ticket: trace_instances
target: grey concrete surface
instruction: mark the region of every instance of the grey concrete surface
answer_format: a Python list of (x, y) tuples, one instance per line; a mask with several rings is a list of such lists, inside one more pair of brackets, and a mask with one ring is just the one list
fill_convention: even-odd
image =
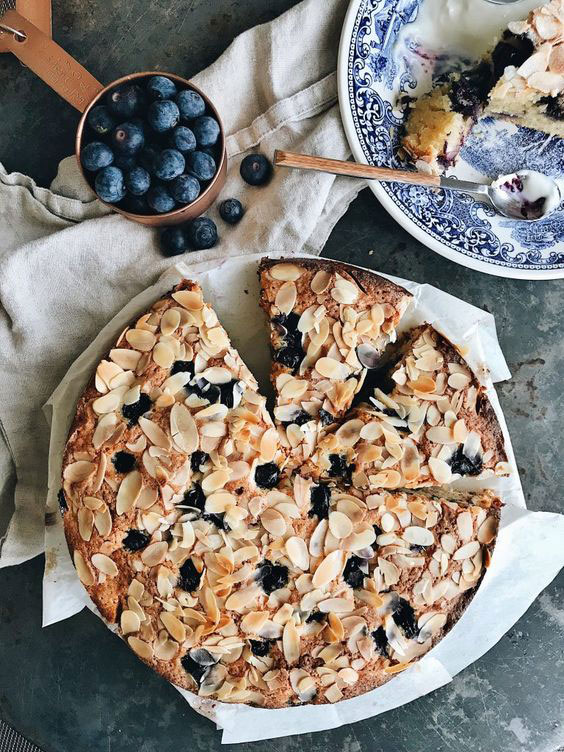
[[(41, 630), (41, 558), (18, 568), (0, 570), (0, 717), (49, 752), (151, 752), (155, 750), (220, 750), (220, 737), (213, 725), (190, 710), (173, 688), (148, 669), (91, 614), (85, 612), (60, 624)], [(305, 748), (314, 752), (506, 752), (564, 752), (564, 580), (562, 576), (543, 593), (507, 635), (480, 660), (439, 691), (395, 711), (339, 730), (232, 747), (243, 752), (296, 752)], [(334, 230), (325, 249), (328, 256), (435, 285), (494, 313), (513, 379), (500, 387), (500, 397), (514, 442), (528, 504), (533, 510), (562, 511), (563, 442), (564, 281), (537, 283), (504, 280), (476, 273), (442, 259), (414, 240), (385, 213), (367, 190), (363, 192)], [(125, 4), (94, 0), (85, 5), (74, 0), (54, 0), (57, 37), (104, 82), (126, 70), (144, 69), (157, 65), (190, 75), (212, 61), (239, 31), (273, 17), (294, 3), (290, 0), (219, 0), (148, 3), (138, 0)], [(54, 174), (58, 159), (70, 153), (76, 116), (16, 61), (0, 55), (0, 158), (9, 170), (22, 170), (46, 185)]]

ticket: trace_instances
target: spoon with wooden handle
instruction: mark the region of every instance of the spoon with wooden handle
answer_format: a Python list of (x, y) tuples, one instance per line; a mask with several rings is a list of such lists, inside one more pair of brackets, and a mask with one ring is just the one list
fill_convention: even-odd
[(512, 219), (529, 220), (537, 220), (547, 216), (560, 206), (562, 195), (559, 185), (553, 178), (532, 170), (521, 170), (515, 173), (499, 176), (489, 184), (466, 181), (454, 178), (413, 171), (371, 166), (358, 163), (275, 150), (274, 157), (275, 165), (380, 181), (392, 181), (430, 187), (439, 187), (470, 194), (488, 203), (499, 213)]

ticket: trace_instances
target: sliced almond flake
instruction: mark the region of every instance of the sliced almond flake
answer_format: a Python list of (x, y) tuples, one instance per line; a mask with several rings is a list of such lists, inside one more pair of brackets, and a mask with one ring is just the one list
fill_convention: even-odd
[(331, 296), (336, 302), (347, 305), (355, 303), (359, 296), (359, 289), (351, 282), (343, 278), (337, 278), (334, 287), (331, 291)]
[(174, 443), (179, 449), (187, 454), (191, 454), (198, 449), (199, 439), (197, 427), (193, 417), (189, 410), (183, 405), (179, 403), (175, 403), (171, 409), (169, 418), (170, 422), (170, 430)]
[(291, 536), (286, 542), (286, 553), (293, 565), (303, 571), (307, 571), (309, 567), (309, 556), (306, 543), (304, 539), (296, 536)]
[(168, 545), (166, 541), (158, 541), (147, 546), (141, 553), (141, 559), (144, 564), (150, 567), (156, 566), (162, 563), (166, 556), (168, 549)]
[(273, 460), (278, 448), (278, 434), (275, 428), (268, 428), (261, 437), (260, 446), (260, 458), (262, 463), (268, 463)]
[(97, 465), (91, 462), (84, 460), (80, 460), (66, 466), (63, 472), (63, 478), (71, 484), (84, 481), (90, 478), (96, 472)]
[(286, 521), (283, 515), (275, 509), (271, 508), (267, 508), (260, 517), (261, 525), (275, 538), (281, 537), (285, 534), (287, 526)]
[(361, 589), (355, 591), (355, 598), (365, 603), (372, 608), (379, 608), (385, 604), (382, 598), (378, 593), (368, 590)]
[(478, 530), (477, 537), (479, 542), (486, 545), (491, 543), (494, 539), (496, 535), (498, 524), (496, 518), (489, 516), (483, 521)]
[(326, 599), (319, 602), (318, 605), (319, 610), (324, 613), (349, 613), (353, 611), (355, 607), (354, 601), (344, 598), (336, 597)]
[(163, 430), (155, 422), (143, 417), (139, 417), (139, 426), (152, 444), (167, 451), (171, 448), (171, 440)]
[(125, 335), (127, 342), (135, 349), (142, 352), (148, 352), (153, 348), (156, 342), (156, 337), (152, 332), (142, 329), (129, 329)]
[(363, 530), (354, 533), (342, 541), (341, 546), (344, 551), (359, 551), (371, 545), (376, 540), (376, 535), (372, 526), (369, 526)]
[(87, 542), (90, 541), (93, 529), (94, 516), (91, 510), (85, 507), (79, 509), (77, 517), (78, 519), (78, 525), (79, 533), (82, 539)]
[(161, 342), (157, 342), (152, 351), (152, 357), (154, 362), (163, 369), (169, 369), (172, 365), (175, 359), (175, 354), (172, 348), (168, 344)]
[(460, 538), (463, 542), (469, 541), (473, 534), (473, 524), (471, 512), (465, 511), (459, 514), (456, 519), (457, 523), (458, 534)]
[(108, 507), (104, 504), (102, 508), (95, 512), (94, 517), (94, 524), (99, 534), (105, 539), (110, 533), (112, 529), (112, 518)]
[(230, 471), (223, 469), (222, 470), (218, 470), (211, 473), (204, 478), (201, 485), (204, 493), (208, 494), (223, 488), (230, 478)]
[(419, 545), (426, 546), (433, 545), (435, 541), (432, 531), (426, 528), (417, 526), (409, 526), (403, 532), (402, 537), (409, 543), (413, 545)]
[(333, 703), (337, 702), (342, 699), (343, 695), (342, 691), (338, 688), (337, 684), (334, 684), (328, 688), (324, 693), (324, 695), (328, 702)]
[(172, 293), (172, 298), (184, 308), (190, 311), (200, 311), (203, 307), (203, 301), (201, 292), (183, 290)]
[(173, 639), (180, 643), (182, 643), (186, 638), (186, 630), (185, 626), (174, 614), (164, 611), (159, 614), (161, 621)]
[(295, 283), (288, 281), (283, 283), (277, 292), (275, 299), (275, 305), (282, 313), (289, 314), (294, 307), (297, 297), (297, 289)]
[(97, 367), (95, 375), (95, 387), (99, 393), (103, 394), (108, 392), (112, 379), (117, 375), (122, 373), (123, 369), (114, 362), (106, 360), (102, 360)]
[(81, 553), (76, 548), (73, 555), (74, 565), (80, 580), (86, 587), (94, 585), (95, 579), (93, 573), (86, 563)]
[(161, 386), (163, 392), (167, 392), (174, 395), (178, 393), (191, 379), (191, 374), (187, 371), (181, 371), (166, 379)]
[(294, 448), (300, 445), (306, 439), (306, 435), (300, 426), (296, 424), (290, 424), (286, 429), (286, 436), (291, 447)]
[(367, 441), (374, 441), (378, 439), (382, 434), (382, 428), (379, 422), (373, 421), (362, 425), (360, 432), (360, 438), (361, 438)]
[(343, 512), (337, 511), (332, 511), (329, 515), (329, 528), (334, 536), (339, 539), (347, 538), (353, 531), (353, 523)]
[(116, 413), (109, 413), (102, 416), (98, 422), (92, 438), (93, 447), (97, 450), (114, 434), (118, 420)]
[(213, 384), (223, 384), (228, 383), (233, 379), (233, 375), (229, 369), (218, 366), (214, 366), (206, 369), (199, 375), (202, 378)]
[(135, 374), (131, 371), (122, 371), (114, 377), (111, 380), (109, 384), (110, 390), (124, 385), (130, 387), (135, 381)]
[(360, 437), (362, 428), (364, 427), (363, 421), (359, 419), (351, 419), (342, 424), (336, 432), (336, 435), (341, 445), (346, 447), (353, 446), (357, 443)]
[(294, 400), (298, 399), (304, 395), (308, 388), (308, 383), (306, 380), (292, 379), (285, 383), (280, 392), (280, 397), (285, 400)]
[(116, 511), (118, 515), (124, 514), (133, 508), (142, 488), (142, 477), (139, 471), (135, 470), (126, 475), (120, 485), (117, 493), (116, 502)]
[(436, 387), (436, 383), (434, 379), (428, 375), (421, 373), (416, 380), (412, 380), (407, 382), (408, 386), (415, 392), (423, 394), (431, 394), (435, 391)]
[(107, 555), (100, 553), (96, 553), (91, 558), (92, 565), (104, 574), (110, 577), (114, 577), (118, 575), (118, 568), (114, 561)]
[(445, 426), (435, 426), (427, 429), (426, 435), (429, 441), (440, 444), (452, 444), (456, 443), (451, 429)]
[(317, 557), (321, 556), (323, 554), (325, 538), (328, 530), (328, 519), (321, 519), (317, 525), (310, 538), (309, 545), (309, 551), (312, 556)]
[(125, 370), (135, 370), (141, 356), (138, 351), (125, 348), (116, 348), (111, 350), (109, 356), (112, 361)]
[(383, 667), (384, 672), (391, 675), (402, 672), (413, 664), (410, 662), (406, 663), (399, 663)]
[(470, 376), (462, 373), (454, 373), (449, 376), (448, 381), (448, 385), (452, 388), (458, 390), (464, 389), (469, 385), (471, 380)]
[(96, 497), (90, 496), (84, 496), (83, 501), (85, 507), (93, 511), (98, 510), (104, 506), (103, 500)]
[(120, 408), (125, 395), (128, 391), (127, 385), (124, 385), (112, 390), (106, 394), (92, 402), (92, 408), (96, 414), (101, 415), (113, 412)]
[(400, 574), (398, 568), (391, 562), (381, 557), (378, 557), (378, 566), (383, 576), (386, 587), (390, 587), (396, 584), (399, 580)]
[(429, 468), (435, 480), (440, 484), (449, 483), (452, 477), (451, 467), (444, 460), (433, 457), (430, 457), (428, 462)]
[(320, 357), (315, 364), (315, 369), (320, 375), (333, 380), (345, 380), (350, 373), (349, 367), (345, 364), (338, 361), (331, 357)]
[(160, 322), (160, 328), (163, 335), (167, 336), (172, 335), (175, 330), (181, 325), (181, 319), (180, 312), (174, 308), (170, 308), (164, 312)]
[(125, 609), (122, 613), (120, 619), (120, 623), (122, 634), (124, 635), (137, 632), (139, 631), (141, 624), (138, 614), (131, 610)]
[(315, 588), (323, 587), (328, 584), (340, 574), (343, 564), (343, 552), (336, 550), (328, 554), (319, 565), (313, 574), (312, 583)]
[(354, 685), (358, 681), (359, 677), (357, 672), (351, 668), (342, 668), (338, 673), (339, 678), (347, 684), (350, 685)]
[(291, 665), (298, 661), (300, 656), (300, 638), (295, 625), (293, 621), (288, 621), (284, 627), (282, 638), (282, 643), (284, 656), (288, 665)]
[(156, 489), (149, 486), (144, 486), (141, 490), (135, 502), (135, 507), (139, 509), (144, 510), (148, 509), (156, 503), (157, 499), (158, 493)]
[(298, 331), (303, 334), (309, 332), (315, 328), (319, 319), (316, 316), (316, 312), (318, 308), (316, 305), (313, 305), (303, 311), (299, 319), (297, 326)]
[[(238, 612), (242, 612), (246, 608), (252, 603), (254, 602), (259, 594), (259, 590), (256, 585), (233, 592), (227, 599), (225, 603), (225, 608)], [(261, 635), (264, 636), (263, 633), (266, 627), (266, 623), (261, 631)]]
[(273, 266), (268, 270), (271, 277), (277, 280), (289, 282), (294, 282), (304, 273), (304, 269), (292, 263), (280, 263)]
[(128, 636), (128, 643), (132, 650), (141, 658), (147, 661), (151, 661), (153, 657), (153, 648), (146, 642), (134, 636)]
[(421, 501), (417, 500), (408, 502), (408, 506), (409, 510), (414, 517), (421, 520), (425, 520), (427, 516), (428, 508), (426, 504)]
[(319, 295), (323, 294), (328, 288), (331, 282), (331, 274), (324, 270), (319, 270), (314, 276), (310, 284), (311, 289), (314, 294)]
[(458, 549), (453, 555), (453, 560), (461, 560), (468, 559), (473, 556), (479, 551), (480, 547), (480, 543), (477, 541), (472, 541), (467, 543)]

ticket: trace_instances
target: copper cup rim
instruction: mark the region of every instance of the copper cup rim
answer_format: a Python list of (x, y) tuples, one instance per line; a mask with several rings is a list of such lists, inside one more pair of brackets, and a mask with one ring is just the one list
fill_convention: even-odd
[(219, 124), (220, 132), (221, 156), (214, 176), (200, 195), (192, 202), (166, 213), (158, 214), (136, 214), (125, 210), (115, 205), (104, 201), (97, 196), (100, 202), (114, 211), (132, 220), (144, 223), (165, 224), (168, 219), (173, 224), (175, 219), (184, 214), (186, 210), (200, 203), (204, 206), (202, 213), (210, 205), (206, 203), (206, 199), (215, 187), (217, 180), (221, 177), (226, 158), (225, 136), (223, 122), (215, 106), (208, 96), (197, 86), (188, 79), (176, 74), (158, 70), (153, 70), (128, 74), (119, 78), (102, 88), (86, 107), (81, 116), (77, 129), (75, 141), (75, 153), (81, 174), (89, 186), (91, 182), (80, 160), (81, 145), (87, 117), (92, 108), (110, 91), (117, 86), (125, 82), (157, 75), (167, 77), (183, 84), (200, 95)]

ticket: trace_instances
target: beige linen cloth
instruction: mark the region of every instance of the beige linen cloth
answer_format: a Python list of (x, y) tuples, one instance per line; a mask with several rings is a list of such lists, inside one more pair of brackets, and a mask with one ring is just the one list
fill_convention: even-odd
[[(0, 566), (15, 565), (43, 552), (49, 430), (41, 408), (76, 357), (127, 301), (153, 282), (175, 259), (165, 259), (159, 252), (156, 232), (111, 214), (94, 197), (81, 178), (72, 157), (63, 161), (50, 190), (39, 188), (27, 177), (0, 169), (0, 528), (1, 539)], [(350, 155), (338, 113), (336, 71), (338, 40), (348, 0), (306, 0), (271, 23), (254, 28), (238, 37), (218, 61), (193, 80), (210, 95), (222, 115), (228, 136), (229, 172), (222, 198), (237, 196), (248, 209), (243, 222), (231, 229), (218, 218), (215, 207), (209, 213), (217, 222), (221, 238), (216, 248), (183, 257), (187, 262), (247, 253), (320, 253), (330, 232), (363, 184), (357, 181), (322, 174), (279, 169), (267, 188), (246, 187), (239, 175), (239, 164), (246, 151), (259, 149), (272, 158), (275, 147), (345, 159)]]

